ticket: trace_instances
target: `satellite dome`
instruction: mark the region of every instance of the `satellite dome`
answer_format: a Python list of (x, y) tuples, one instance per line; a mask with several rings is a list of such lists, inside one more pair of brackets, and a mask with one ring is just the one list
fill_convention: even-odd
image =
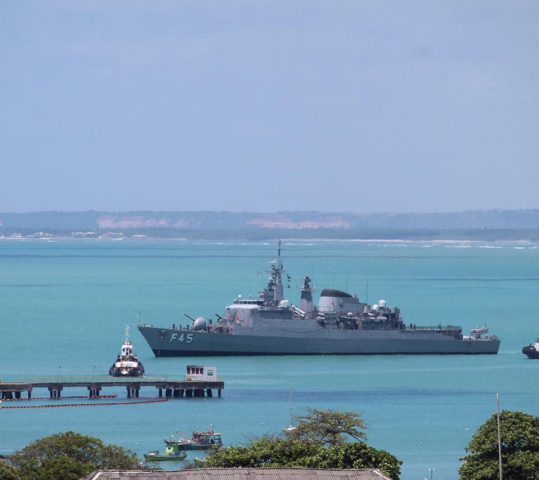
[(200, 316), (195, 319), (192, 326), (193, 330), (202, 330), (206, 329), (207, 325), (206, 319), (204, 317)]

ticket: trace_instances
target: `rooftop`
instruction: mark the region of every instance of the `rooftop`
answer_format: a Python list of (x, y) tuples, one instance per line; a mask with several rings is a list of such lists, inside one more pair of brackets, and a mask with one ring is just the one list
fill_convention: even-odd
[(155, 479), (166, 480), (309, 480), (313, 479), (320, 480), (392, 480), (379, 471), (371, 469), (318, 469), (296, 468), (204, 468), (198, 469), (171, 471), (97, 471), (88, 476), (84, 480), (151, 480)]

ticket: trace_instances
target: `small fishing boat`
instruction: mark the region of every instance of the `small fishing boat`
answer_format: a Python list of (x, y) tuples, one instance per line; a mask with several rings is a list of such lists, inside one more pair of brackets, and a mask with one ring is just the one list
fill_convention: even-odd
[(166, 446), (164, 451), (162, 454), (158, 451), (151, 451), (144, 455), (144, 460), (151, 462), (174, 461), (180, 461), (185, 459), (187, 455), (185, 451), (180, 450), (176, 445), (172, 444), (167, 444), (165, 440)]
[(525, 354), (528, 358), (533, 359), (539, 359), (539, 337), (534, 344), (530, 344), (524, 347), (523, 346), (522, 353)]
[(120, 353), (115, 361), (109, 370), (109, 375), (115, 377), (139, 377), (144, 375), (144, 368), (142, 364), (138, 359), (138, 358), (133, 352), (133, 346), (131, 343), (129, 333), (129, 327), (127, 324), (126, 329), (126, 337), (121, 349)]
[(172, 439), (166, 439), (164, 443), (168, 446), (174, 446), (181, 450), (197, 450), (216, 449), (222, 447), (222, 441), (221, 434), (213, 430), (213, 424), (211, 430), (204, 432), (193, 432), (191, 439), (181, 438), (176, 440)]

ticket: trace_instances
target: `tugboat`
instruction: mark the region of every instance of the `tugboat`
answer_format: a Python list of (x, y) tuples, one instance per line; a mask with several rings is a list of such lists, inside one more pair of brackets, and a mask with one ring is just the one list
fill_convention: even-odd
[(522, 353), (526, 355), (527, 355), (528, 358), (533, 359), (539, 359), (539, 337), (534, 344), (530, 344), (524, 347), (523, 346)]
[(165, 444), (168, 446), (174, 446), (181, 450), (201, 450), (216, 449), (222, 447), (222, 441), (221, 434), (214, 431), (212, 425), (210, 430), (205, 432), (193, 432), (192, 437), (189, 439), (182, 438), (177, 440), (165, 440)]
[(126, 329), (126, 337), (121, 349), (120, 353), (115, 361), (109, 370), (109, 375), (115, 377), (139, 377), (144, 375), (144, 367), (133, 352), (133, 347), (130, 341), (129, 332), (129, 327), (127, 324)]
[(144, 455), (145, 460), (150, 462), (173, 461), (180, 461), (185, 459), (187, 455), (185, 451), (183, 451), (176, 445), (174, 443), (168, 444), (166, 439), (165, 441), (166, 446), (163, 455), (158, 451), (151, 451)]

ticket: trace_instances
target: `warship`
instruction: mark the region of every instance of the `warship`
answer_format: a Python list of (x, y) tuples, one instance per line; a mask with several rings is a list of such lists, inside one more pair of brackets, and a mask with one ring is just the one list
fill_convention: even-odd
[(422, 326), (405, 323), (398, 308), (389, 308), (383, 299), (375, 304), (362, 303), (357, 296), (337, 289), (325, 289), (321, 291), (318, 305), (314, 306), (310, 277), (304, 277), (299, 306), (292, 305), (284, 298), (283, 278), (284, 268), (281, 256), (281, 245), (279, 241), (277, 258), (272, 264), (267, 286), (260, 292), (257, 298), (244, 298), (240, 296), (226, 308), (223, 316), (217, 314), (215, 320), (206, 320), (203, 316), (192, 320), (191, 325), (167, 328), (138, 324), (139, 330), (157, 357), (176, 356), (186, 357), (197, 356), (310, 355), (370, 355), (403, 354), (497, 354), (500, 343), (499, 338), (489, 334), (485, 327), (472, 329), (469, 335), (463, 335), (461, 327), (452, 325)]

